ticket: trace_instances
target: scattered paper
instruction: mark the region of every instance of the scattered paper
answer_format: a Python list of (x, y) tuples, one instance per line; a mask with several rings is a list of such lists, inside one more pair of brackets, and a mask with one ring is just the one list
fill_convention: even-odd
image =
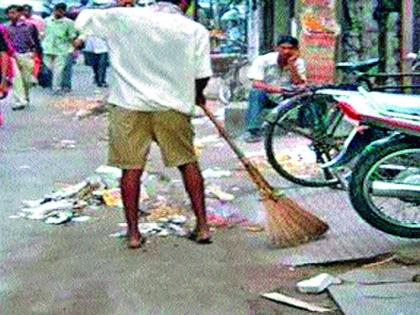
[(66, 140), (61, 140), (59, 146), (60, 148), (67, 149), (71, 149), (76, 147), (76, 142), (74, 140), (70, 140), (64, 139)]
[(331, 312), (335, 310), (327, 308), (315, 304), (304, 301), (291, 297), (275, 292), (271, 292), (273, 293), (267, 293), (260, 295), (265, 298), (273, 301), (282, 303), (299, 308), (307, 310), (313, 312), (318, 312), (322, 313), (327, 312)]
[(222, 191), (220, 187), (215, 185), (211, 185), (206, 189), (206, 193), (207, 193), (209, 197), (215, 197), (223, 201), (231, 201), (235, 199), (235, 196), (229, 193)]
[(320, 293), (324, 291), (331, 285), (336, 284), (340, 284), (342, 283), (341, 279), (335, 277), (327, 273), (323, 273), (309, 279), (298, 282), (297, 285), (298, 290), (303, 293)]
[(81, 217), (76, 217), (72, 218), (72, 221), (75, 222), (80, 222), (78, 223), (86, 222), (92, 219), (90, 216), (79, 216)]
[(64, 211), (66, 212), (60, 211), (55, 211), (51, 213), (50, 214), (45, 220), (45, 223), (50, 224), (55, 224), (55, 225), (67, 223), (67, 222), (71, 221), (74, 215), (73, 212), (69, 211)]
[(122, 201), (121, 192), (119, 188), (113, 188), (115, 189), (105, 190), (103, 191), (102, 196), (103, 199), (106, 206), (111, 207), (117, 207), (122, 208), (123, 206)]
[(210, 168), (205, 170), (202, 172), (203, 177), (207, 179), (216, 178), (228, 177), (232, 175), (232, 172), (226, 170), (214, 169)]
[(18, 215), (11, 215), (10, 214), (9, 219), (18, 219), (23, 217), (19, 215)]

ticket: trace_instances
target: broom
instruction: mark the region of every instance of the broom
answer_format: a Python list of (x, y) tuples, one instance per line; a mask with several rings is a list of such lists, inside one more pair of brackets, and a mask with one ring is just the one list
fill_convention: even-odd
[(203, 105), (203, 110), (215, 126), (219, 133), (227, 142), (244, 166), (254, 183), (259, 189), (267, 214), (267, 226), (268, 240), (271, 246), (281, 248), (294, 246), (305, 243), (318, 238), (328, 231), (328, 225), (312, 214), (302, 208), (294, 201), (286, 197), (284, 193), (275, 191), (271, 185), (267, 182), (260, 172), (232, 141), (227, 134), (223, 126), (218, 122), (213, 114)]

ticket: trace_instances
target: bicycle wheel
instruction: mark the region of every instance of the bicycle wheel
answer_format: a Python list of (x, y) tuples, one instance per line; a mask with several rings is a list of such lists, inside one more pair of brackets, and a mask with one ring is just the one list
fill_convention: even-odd
[(231, 85), (233, 85), (226, 79), (221, 79), (220, 84), (218, 90), (218, 97), (221, 102), (225, 105), (229, 105), (232, 100), (233, 96), (233, 90)]
[(343, 115), (333, 100), (323, 95), (313, 95), (308, 97), (301, 98), (296, 102), (289, 103), (278, 110), (277, 118), (267, 126), (265, 136), (265, 148), (268, 160), (275, 170), (283, 177), (297, 184), (312, 187), (336, 186), (340, 181), (329, 169), (325, 169), (320, 166), (329, 161), (338, 154), (345, 140), (352, 128), (351, 124), (345, 120)]

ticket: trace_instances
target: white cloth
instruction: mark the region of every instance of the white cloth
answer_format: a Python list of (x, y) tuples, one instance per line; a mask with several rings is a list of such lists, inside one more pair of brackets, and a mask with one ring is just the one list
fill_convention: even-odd
[(97, 54), (106, 53), (108, 52), (108, 49), (106, 41), (98, 37), (94, 36), (90, 36), (86, 39), (85, 44), (84, 51), (93, 53)]
[(76, 27), (84, 37), (91, 35), (103, 38), (107, 43), (109, 49), (110, 63), (113, 70), (113, 77), (108, 102), (129, 109), (143, 111), (160, 111), (173, 109), (189, 115), (194, 114), (195, 104), (195, 80), (212, 76), (210, 55), (209, 32), (201, 25), (180, 14), (172, 14), (152, 11), (148, 8), (113, 8), (105, 10), (83, 10), (76, 21)]
[[(273, 52), (260, 56), (256, 57), (251, 66), (248, 72), (248, 78), (252, 80), (264, 81), (265, 83), (270, 84), (277, 86), (288, 86), (292, 85), (291, 76), (290, 70), (286, 67), (281, 69), (278, 65), (278, 52)], [(297, 69), (298, 74), (304, 79), (306, 79), (306, 72), (305, 63), (302, 58), (298, 58), (295, 62)]]

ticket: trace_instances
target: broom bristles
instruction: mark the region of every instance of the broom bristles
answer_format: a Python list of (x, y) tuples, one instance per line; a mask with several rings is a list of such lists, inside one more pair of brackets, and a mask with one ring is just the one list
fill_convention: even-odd
[(296, 246), (317, 239), (327, 232), (328, 228), (329, 228), (327, 224), (309, 212), (305, 210), (294, 201), (284, 196), (277, 198), (273, 196), (267, 196), (263, 200), (267, 213), (267, 235), (269, 243), (272, 247), (281, 248)]

